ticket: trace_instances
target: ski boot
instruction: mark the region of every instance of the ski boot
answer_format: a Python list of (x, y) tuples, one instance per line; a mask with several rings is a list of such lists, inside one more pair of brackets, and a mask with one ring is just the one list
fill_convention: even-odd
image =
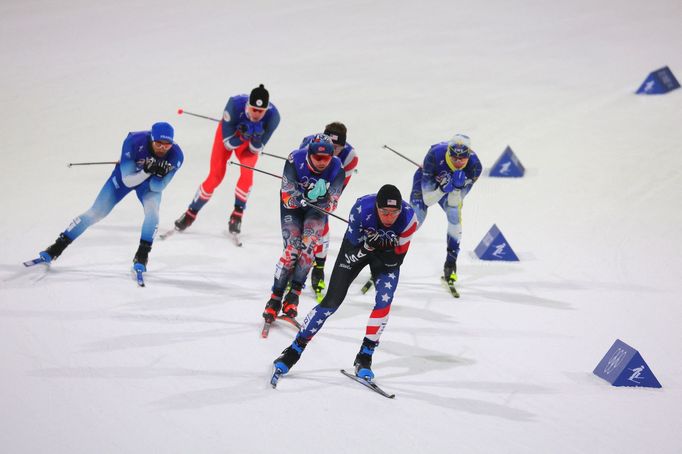
[(457, 281), (457, 275), (456, 273), (457, 269), (456, 262), (452, 263), (445, 263), (444, 267), (444, 271), (443, 278), (448, 284), (455, 284), (453, 283)]
[(323, 291), (325, 289), (324, 274), (324, 262), (320, 262), (316, 260), (311, 272), (311, 282), (312, 288), (315, 293), (317, 302), (321, 302), (324, 296)]
[(142, 271), (146, 271), (146, 267), (148, 260), (148, 255), (151, 250), (152, 245), (149, 241), (141, 240), (137, 251), (135, 255), (133, 260), (134, 266), (138, 266), (142, 268)]
[(237, 235), (241, 233), (241, 226), (243, 214), (243, 209), (235, 206), (235, 208), (230, 217), (228, 225), (228, 229), (229, 233), (233, 234), (237, 234)]
[(292, 283), (292, 288), (286, 296), (282, 308), (282, 312), (288, 316), (295, 319), (298, 314), (297, 308), (299, 303), (299, 296), (301, 292), (301, 286), (296, 284), (297, 283)]
[(143, 273), (147, 272), (146, 267), (148, 260), (148, 255), (151, 249), (151, 243), (145, 240), (141, 240), (137, 251), (134, 257), (132, 270), (133, 276), (137, 282), (140, 287), (145, 287)]
[(371, 278), (367, 281), (366, 282), (361, 289), (361, 293), (364, 294), (366, 294), (374, 285), (374, 279), (373, 277), (369, 277)]
[(270, 300), (266, 304), (265, 309), (262, 315), (266, 323), (271, 323), (276, 320), (278, 314), (282, 306), (282, 296), (272, 293)]
[(457, 281), (456, 266), (456, 262), (451, 263), (446, 263), (444, 266), (444, 273), (441, 279), (450, 292), (454, 298), (459, 298), (460, 296), (455, 286), (455, 282)]
[(296, 364), (305, 348), (306, 348), (307, 342), (297, 336), (290, 346), (286, 348), (278, 358), (273, 361), (275, 369), (281, 371), (282, 374), (285, 374)]
[(182, 232), (187, 228), (192, 225), (195, 220), (198, 213), (190, 209), (189, 209), (179, 217), (174, 223), (176, 230)]
[(72, 244), (72, 240), (67, 237), (61, 232), (59, 236), (55, 242), (44, 250), (39, 253), (40, 257), (48, 264), (53, 260), (57, 259), (68, 245)]
[(370, 381), (374, 378), (374, 374), (371, 369), (372, 359), (372, 355), (379, 342), (370, 341), (366, 336), (363, 340), (362, 346), (354, 361), (355, 375), (360, 378)]

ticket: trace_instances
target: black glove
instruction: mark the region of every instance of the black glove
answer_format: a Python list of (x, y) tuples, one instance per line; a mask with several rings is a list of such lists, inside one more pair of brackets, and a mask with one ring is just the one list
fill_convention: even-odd
[(166, 176), (172, 169), (172, 165), (167, 161), (162, 159), (158, 159), (153, 157), (148, 157), (145, 161), (143, 167), (144, 172), (162, 178)]
[(397, 235), (392, 231), (388, 231), (382, 236), (381, 241), (380, 249), (385, 250), (389, 250), (394, 248), (398, 246), (399, 239)]
[(380, 233), (373, 229), (369, 229), (365, 231), (365, 235), (364, 248), (368, 251), (372, 251), (378, 248), (381, 248), (383, 240)]
[(172, 169), (172, 164), (169, 162), (165, 160), (160, 160), (162, 161), (157, 161), (157, 165), (155, 167), (153, 174), (158, 177), (161, 178), (165, 177)]
[(153, 169), (156, 164), (156, 160), (155, 158), (150, 156), (145, 159), (142, 166), (144, 172), (149, 174), (153, 174)]

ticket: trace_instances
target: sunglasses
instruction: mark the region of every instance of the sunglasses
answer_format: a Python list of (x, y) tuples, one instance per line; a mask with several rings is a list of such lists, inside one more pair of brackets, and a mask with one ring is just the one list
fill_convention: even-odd
[(390, 217), (394, 217), (399, 215), (401, 211), (400, 209), (396, 208), (377, 208), (378, 211), (380, 215)]
[(155, 141), (156, 145), (160, 147), (167, 150), (171, 148), (173, 144), (171, 142), (163, 141)]

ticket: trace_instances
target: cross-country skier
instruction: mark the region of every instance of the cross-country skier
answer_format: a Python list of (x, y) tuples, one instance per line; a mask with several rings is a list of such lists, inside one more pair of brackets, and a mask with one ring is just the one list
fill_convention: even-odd
[(410, 202), (421, 226), (426, 218), (428, 207), (438, 203), (445, 212), (448, 221), (447, 238), (447, 250), (443, 278), (452, 289), (457, 277), (457, 259), (460, 249), (460, 243), (462, 235), (461, 214), (463, 199), (470, 191), (482, 172), (482, 165), (477, 155), (471, 148), (469, 136), (457, 133), (452, 139), (431, 146), (424, 159), (422, 168), (418, 169), (414, 174)]
[[(324, 134), (328, 135), (331, 138), (334, 145), (334, 155), (341, 160), (345, 174), (343, 185), (344, 191), (348, 184), (358, 164), (358, 159), (355, 149), (346, 141), (347, 129), (343, 123), (338, 122), (334, 122), (325, 126)], [(311, 284), (319, 303), (323, 296), (322, 292), (325, 287), (324, 276), (324, 268), (328, 251), (329, 243), (329, 223), (327, 218), (321, 240), (315, 250), (315, 261), (311, 273)], [(313, 135), (304, 138), (299, 148), (303, 148), (308, 145)]]
[[(274, 104), (269, 101), (269, 92), (261, 84), (251, 91), (250, 95), (242, 94), (230, 97), (225, 107), (221, 121), (216, 130), (210, 161), (210, 170), (207, 177), (199, 187), (187, 210), (175, 222), (176, 230), (183, 231), (193, 223), (199, 211), (211, 198), (215, 189), (222, 181), (225, 175), (227, 163), (233, 152), (242, 164), (252, 167), (256, 165), (259, 154), (270, 139), (280, 121), (280, 115)], [(253, 182), (253, 170), (241, 166), (240, 175), (235, 190), (234, 209), (229, 220), (228, 229), (231, 234), (240, 234), (243, 214)]]
[(82, 234), (85, 230), (108, 215), (116, 204), (133, 190), (144, 207), (144, 218), (139, 246), (133, 260), (135, 271), (145, 272), (149, 254), (157, 230), (162, 192), (173, 178), (183, 161), (183, 151), (174, 141), (174, 128), (169, 124), (164, 122), (154, 123), (150, 131), (130, 132), (123, 143), (120, 161), (115, 167), (111, 175), (104, 185), (91, 208), (73, 220), (66, 230), (60, 234), (55, 243), (39, 253), (44, 262), (49, 263), (59, 257), (66, 247)]
[[(274, 321), (281, 310), (286, 316), (296, 318), (300, 292), (314, 260), (314, 249), (322, 237), (327, 215), (311, 206), (315, 206), (330, 213), (336, 209), (342, 189), (345, 176), (341, 161), (333, 155), (333, 140), (325, 134), (317, 134), (311, 139), (306, 147), (293, 151), (289, 156), (284, 167), (280, 196), (281, 229), (284, 242), (284, 250), (277, 264), (271, 296), (262, 315), (267, 323)], [(290, 290), (283, 299), (285, 289), (290, 282)]]
[(376, 293), (375, 304), (368, 321), (363, 341), (354, 363), (356, 376), (370, 381), (374, 376), (371, 366), (373, 354), (388, 320), (390, 310), (398, 284), (401, 265), (408, 250), (412, 236), (418, 225), (415, 214), (407, 202), (403, 201), (399, 190), (394, 185), (383, 185), (377, 193), (364, 196), (358, 199), (350, 211), (347, 228), (342, 245), (332, 272), (327, 293), (321, 303), (314, 307), (307, 315), (301, 329), (290, 346), (286, 348), (274, 362), (276, 373), (286, 374), (299, 359), (307, 344), (320, 330), (326, 321), (339, 307), (344, 300), (350, 285), (364, 267), (368, 265), (376, 279)]

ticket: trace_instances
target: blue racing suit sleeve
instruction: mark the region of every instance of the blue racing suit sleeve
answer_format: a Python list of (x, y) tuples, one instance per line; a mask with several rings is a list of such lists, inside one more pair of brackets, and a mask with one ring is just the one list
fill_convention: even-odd
[(240, 146), (243, 142), (243, 140), (237, 131), (239, 116), (233, 97), (229, 98), (223, 113), (223, 117), (221, 121), (222, 138), (227, 149), (234, 149)]
[(348, 225), (345, 237), (353, 246), (359, 246), (364, 240), (364, 232), (362, 229), (362, 217), (359, 213), (358, 209), (361, 205), (358, 199), (351, 209), (348, 220)]
[(297, 184), (297, 176), (296, 169), (292, 161), (291, 154), (285, 163), (283, 173), (281, 188), (281, 201), (284, 207), (290, 209), (301, 208), (301, 202), (302, 194)]
[(139, 163), (135, 161), (135, 156), (132, 144), (132, 137), (130, 134), (124, 141), (120, 160), (119, 164), (120, 168), (122, 181), (125, 186), (129, 188), (133, 188), (141, 184), (151, 176), (144, 172), (142, 168), (143, 162)]
[(262, 144), (263, 146), (267, 144), (274, 131), (276, 130), (280, 122), (280, 115), (277, 109), (274, 108), (270, 117), (264, 124), (264, 132), (261, 138)]
[(421, 183), (423, 198), (424, 202), (428, 207), (438, 202), (443, 196), (445, 194), (441, 189), (436, 179), (438, 168), (438, 164), (436, 161), (434, 153), (428, 152), (424, 160), (423, 167), (423, 173)]
[(173, 170), (168, 173), (168, 174), (161, 178), (157, 176), (152, 176), (149, 183), (149, 189), (154, 192), (162, 192), (170, 182), (178, 169), (174, 168)]
[(480, 176), (482, 172), (482, 164), (480, 160), (476, 154), (472, 153), (466, 166), (464, 170), (466, 175), (466, 181), (464, 186), (462, 190), (463, 196), (469, 193), (471, 189), (477, 180)]

